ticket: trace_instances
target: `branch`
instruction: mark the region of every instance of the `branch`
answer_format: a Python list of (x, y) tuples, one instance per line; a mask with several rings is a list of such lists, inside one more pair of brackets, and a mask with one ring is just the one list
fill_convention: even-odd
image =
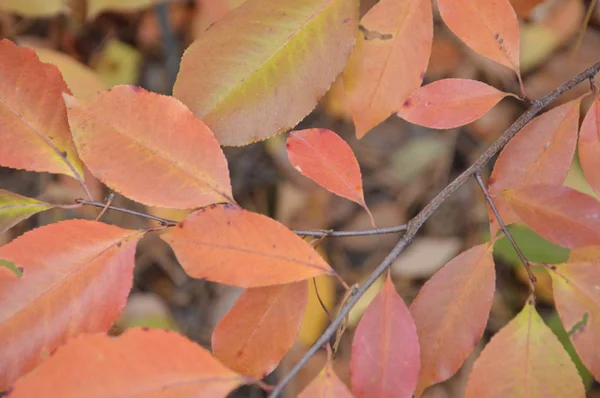
[(404, 224), (398, 226), (386, 228), (380, 228), (367, 230), (347, 231), (341, 231), (327, 230), (321, 231), (299, 230), (294, 230), (293, 232), (298, 235), (308, 236), (313, 237), (340, 237), (363, 236), (367, 236), (403, 232), (408, 229), (408, 224)]
[(345, 318), (371, 285), (389, 268), (394, 261), (412, 241), (418, 231), (425, 222), (447, 198), (472, 177), (480, 173), (488, 162), (529, 122), (544, 108), (565, 93), (587, 79), (592, 79), (600, 70), (600, 61), (589, 68), (563, 84), (539, 100), (533, 102), (530, 108), (517, 119), (479, 158), (467, 169), (448, 185), (428, 204), (413, 218), (409, 221), (406, 234), (402, 236), (394, 248), (377, 267), (363, 284), (341, 309), (337, 316), (320, 337), (294, 367), (280, 382), (268, 397), (272, 398), (279, 396), (285, 387), (316, 352), (332, 338)]
[(104, 210), (108, 209), (124, 213), (141, 217), (153, 220), (158, 222), (165, 226), (177, 226), (178, 222), (154, 216), (144, 213), (131, 210), (124, 208), (118, 207), (102, 202), (90, 201), (82, 199), (77, 199), (74, 201), (78, 204), (92, 206), (100, 208)]

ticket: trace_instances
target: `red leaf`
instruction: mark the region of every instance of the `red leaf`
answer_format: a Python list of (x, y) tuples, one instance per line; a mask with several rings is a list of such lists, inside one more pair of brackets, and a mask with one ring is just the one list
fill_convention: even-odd
[(510, 0), (481, 1), (465, 0), (438, 0), (438, 6), (441, 17), (451, 31), (455, 34), (466, 44), (477, 52), (513, 70), (519, 75), (519, 27), (517, 17), (509, 1)]
[(555, 304), (562, 323), (567, 331), (580, 358), (596, 379), (600, 379), (600, 350), (598, 350), (598, 341), (600, 341), (600, 293), (599, 289), (600, 283), (600, 266), (597, 262), (570, 262), (556, 266), (551, 274)]
[(471, 353), (483, 335), (491, 307), (495, 289), (495, 276), (494, 263), (490, 246), (483, 244), (472, 248), (454, 258), (442, 268), (424, 285), (411, 305), (411, 312), (417, 326), (421, 356), (421, 368), (415, 397), (420, 397), (426, 388), (433, 384), (446, 380), (456, 373)]
[(129, 329), (122, 336), (114, 338), (103, 334), (82, 335), (70, 341), (37, 369), (17, 382), (10, 394), (11, 398), (42, 397), (78, 398), (83, 397), (96, 398), (126, 396), (130, 397), (165, 398), (226, 397), (230, 391), (246, 381), (246, 379), (225, 367), (212, 357), (208, 351), (178, 334), (162, 330)]
[(600, 112), (600, 97), (597, 95), (595, 99), (582, 123), (579, 140), (578, 147), (579, 160), (585, 176), (590, 185), (596, 193), (600, 195), (600, 119), (598, 116)]
[(346, 385), (338, 378), (333, 369), (331, 362), (329, 360), (326, 365), (315, 379), (299, 394), (297, 398), (352, 398), (353, 396)]
[(70, 93), (58, 69), (53, 65), (42, 63), (33, 50), (18, 47), (9, 40), (3, 39), (0, 42), (0, 133), (2, 137), (0, 148), (0, 164), (9, 167), (40, 172), (61, 173), (82, 180), (83, 170), (70, 134), (66, 111), (61, 96), (63, 92)]
[(403, 300), (397, 293), (391, 280), (389, 274), (382, 290), (369, 306), (360, 321), (355, 333), (352, 346), (351, 373), (351, 379), (352, 389), (357, 397), (392, 397), (396, 398), (411, 397), (414, 393), (420, 366), (419, 357), (419, 343), (416, 328), (410, 313)]
[(373, 218), (364, 200), (362, 185), (362, 178), (359, 165), (349, 145), (341, 137), (329, 130), (316, 128), (307, 130), (293, 131), (287, 139), (287, 151), (291, 163), (298, 171), (333, 193), (358, 203), (366, 210), (374, 224)]
[(257, 287), (294, 282), (334, 272), (311, 246), (284, 226), (265, 216), (228, 205), (219, 205), (199, 210), (189, 215), (175, 227), (163, 234), (162, 238), (172, 246), (178, 259), (189, 275), (196, 278), (205, 278), (212, 281), (243, 287)]
[(180, 102), (172, 97), (155, 94), (133, 86), (116, 86), (87, 100), (65, 97), (68, 109), (69, 121), (79, 153), (91, 172), (111, 188), (135, 200), (148, 205), (184, 209), (200, 207), (219, 202), (232, 202), (231, 188), (226, 160), (210, 129)]
[(557, 338), (545, 324), (533, 306), (529, 302), (518, 315), (492, 338), (475, 363), (467, 384), (466, 398), (502, 398), (511, 397), (584, 398), (585, 394), (582, 382), (572, 361)]
[(216, 326), (212, 335), (212, 347), (214, 355), (228, 367), (242, 374), (261, 379), (273, 371), (284, 356), (292, 346), (298, 335), (303, 318), (308, 296), (307, 281), (300, 281), (295, 283), (247, 289), (237, 300), (231, 309)]
[[(504, 148), (495, 164), (489, 182), (489, 191), (506, 225), (520, 220), (500, 195), (502, 191), (538, 184), (561, 185), (564, 180), (571, 165), (577, 142), (577, 135), (579, 120), (579, 108), (581, 100), (580, 98), (555, 108), (535, 118), (522, 129)], [(490, 210), (490, 217), (492, 224), (493, 236), (499, 226)]]
[(585, 246), (600, 245), (600, 203), (594, 198), (564, 186), (534, 185), (515, 190), (505, 191), (504, 197), (521, 220), (532, 229), (547, 240), (571, 249)]
[(361, 32), (343, 74), (346, 96), (356, 128), (356, 137), (361, 138), (371, 129), (399, 110), (408, 96), (421, 85), (431, 52), (433, 33), (433, 19), (430, 0), (382, 0), (375, 4), (361, 20)]
[(479, 81), (464, 79), (443, 79), (419, 88), (406, 100), (399, 111), (398, 116), (412, 123), (436, 129), (448, 129), (458, 127), (475, 121), (486, 113), (501, 100), (505, 97), (511, 95)]
[(94, 221), (80, 220), (69, 220), (39, 228), (23, 235), (0, 248), (0, 259), (6, 260), (23, 269), (23, 276), (18, 278), (10, 274), (0, 274), (0, 341), (5, 342), (0, 353), (0, 390), (6, 389), (17, 377), (30, 370), (57, 347), (75, 335), (85, 332), (107, 331), (116, 320), (125, 303), (131, 288), (136, 243), (144, 232), (127, 230)]

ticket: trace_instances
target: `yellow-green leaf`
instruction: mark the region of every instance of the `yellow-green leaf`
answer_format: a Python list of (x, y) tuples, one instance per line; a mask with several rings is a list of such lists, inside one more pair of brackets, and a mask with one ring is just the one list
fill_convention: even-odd
[(146, 8), (158, 3), (168, 1), (166, 0), (95, 0), (87, 0), (87, 18), (90, 19), (105, 11), (111, 11), (122, 12), (135, 11)]
[(52, 208), (53, 206), (49, 204), (5, 190), (0, 190), (0, 234), (5, 232), (21, 221), (26, 219), (39, 212)]
[(182, 59), (181, 67), (174, 89), (174, 95), (189, 107), (201, 119), (211, 127), (220, 143), (224, 145), (243, 145), (267, 138), (292, 128), (313, 109), (342, 69), (350, 53), (356, 37), (358, 18), (358, 0), (249, 0), (228, 14), (197, 39), (186, 51)]

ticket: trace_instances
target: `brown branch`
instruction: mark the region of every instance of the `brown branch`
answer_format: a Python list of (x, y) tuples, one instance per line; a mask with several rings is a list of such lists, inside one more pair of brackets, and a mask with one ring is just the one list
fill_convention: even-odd
[(316, 352), (329, 341), (345, 318), (367, 290), (391, 265), (412, 241), (420, 228), (447, 198), (473, 176), (479, 174), (490, 160), (529, 122), (544, 108), (558, 98), (564, 93), (570, 90), (580, 83), (595, 76), (600, 70), (600, 61), (586, 70), (560, 86), (539, 100), (533, 101), (531, 107), (518, 118), (480, 157), (474, 163), (447, 186), (413, 218), (409, 221), (407, 230), (405, 234), (386, 257), (377, 267), (359, 289), (341, 309), (334, 321), (330, 324), (320, 337), (293, 368), (280, 382), (268, 397), (272, 398), (279, 396), (285, 387)]
[(102, 202), (90, 201), (82, 199), (77, 199), (76, 202), (78, 204), (92, 206), (104, 209), (108, 209), (124, 213), (141, 217), (156, 221), (160, 223), (165, 226), (177, 226), (178, 222), (154, 216), (148, 214), (110, 205), (107, 206), (107, 203)]

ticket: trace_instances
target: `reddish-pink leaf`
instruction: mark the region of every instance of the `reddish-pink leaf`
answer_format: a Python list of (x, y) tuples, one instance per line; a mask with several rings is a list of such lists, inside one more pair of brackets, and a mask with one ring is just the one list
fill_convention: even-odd
[(436, 129), (448, 129), (458, 127), (475, 121), (486, 113), (501, 100), (505, 97), (511, 95), (479, 81), (464, 79), (443, 79), (419, 88), (406, 100), (399, 111), (398, 116), (412, 123)]
[(303, 280), (323, 274), (332, 274), (333, 270), (310, 245), (281, 224), (270, 218), (229, 205), (218, 205), (199, 210), (189, 215), (176, 226), (161, 236), (172, 246), (178, 259), (189, 275), (196, 278), (205, 278), (212, 281), (243, 287), (256, 287), (287, 283)]
[(80, 155), (92, 173), (111, 188), (135, 200), (148, 205), (184, 209), (200, 207), (219, 202), (231, 202), (232, 198), (227, 162), (210, 129), (179, 101), (172, 97), (155, 94), (133, 86), (116, 86), (84, 101), (66, 95), (70, 127)]
[(451, 31), (455, 34), (466, 44), (477, 52), (495, 61), (512, 69), (519, 75), (519, 57), (520, 53), (519, 42), (519, 27), (517, 17), (511, 5), (509, 0), (437, 0), (440, 14), (442, 18)]
[(533, 185), (515, 190), (505, 191), (504, 197), (521, 220), (538, 234), (550, 241), (568, 248), (573, 248), (596, 245), (600, 245), (600, 203), (594, 198), (564, 186)]
[(17, 377), (30, 370), (57, 347), (79, 333), (105, 331), (112, 326), (124, 306), (132, 284), (132, 275), (136, 243), (144, 232), (127, 230), (94, 221), (80, 220), (69, 220), (39, 228), (23, 235), (0, 248), (0, 259), (12, 262), (24, 272), (21, 278), (8, 274), (0, 274), (0, 339), (2, 346), (0, 353), (0, 390), (6, 389)]
[[(489, 191), (506, 225), (520, 220), (499, 194), (503, 191), (536, 184), (561, 185), (565, 178), (570, 167), (577, 142), (577, 133), (579, 125), (579, 110), (581, 99), (578, 98), (538, 116), (525, 126), (504, 148), (495, 164), (489, 182)], [(490, 213), (490, 217), (494, 234), (498, 227), (494, 216)]]
[(433, 22), (430, 0), (383, 0), (375, 4), (361, 20), (361, 30), (353, 52), (343, 73), (344, 84), (349, 105), (356, 128), (357, 137), (361, 138), (371, 129), (399, 110), (408, 96), (421, 85), (432, 48)]
[(367, 211), (374, 225), (373, 218), (365, 202), (362, 185), (362, 178), (358, 162), (349, 145), (339, 136), (330, 130), (317, 128), (305, 130), (293, 131), (287, 139), (287, 149), (289, 160), (298, 171), (333, 193), (358, 203)]
[(599, 116), (600, 110), (600, 96), (596, 96), (582, 124), (578, 146), (578, 153), (582, 169), (587, 180), (596, 193), (600, 195), (600, 120)]
[(61, 173), (82, 180), (83, 170), (70, 134), (66, 110), (61, 98), (63, 92), (70, 93), (58, 69), (53, 65), (42, 63), (33, 50), (18, 47), (9, 40), (3, 39), (0, 42), (0, 132), (2, 139), (0, 146), (0, 164), (9, 167), (41, 172)]
[(228, 367), (242, 374), (260, 379), (272, 372), (292, 346), (298, 335), (303, 318), (308, 296), (307, 281), (302, 281), (288, 284), (246, 289), (232, 307), (215, 328), (212, 335), (212, 347), (214, 355)]
[(375, 397), (382, 398), (391, 397), (395, 398), (412, 397), (415, 390), (420, 365), (419, 356), (419, 343), (415, 324), (402, 298), (396, 291), (389, 275), (382, 290), (373, 300), (363, 315), (356, 330), (352, 346), (351, 373), (351, 383), (353, 391), (357, 397)]
[(79, 336), (58, 349), (56, 353), (33, 372), (18, 380), (10, 394), (11, 398), (39, 397), (58, 398), (95, 398), (118, 397), (169, 398), (226, 397), (230, 391), (246, 381), (244, 377), (228, 369), (211, 356), (208, 351), (178, 334), (164, 330), (129, 329), (120, 337), (111, 337), (104, 333)]
[(572, 341), (580, 358), (596, 379), (600, 379), (600, 351), (598, 347), (600, 335), (600, 265), (596, 262), (570, 262), (556, 266), (551, 273), (555, 304), (560, 318)]
[(353, 396), (348, 388), (338, 377), (335, 373), (330, 360), (328, 361), (317, 377), (299, 394), (297, 398), (352, 398)]
[(584, 387), (575, 367), (569, 356), (557, 338), (546, 325), (531, 303), (527, 303), (522, 311), (507, 325), (496, 334), (484, 349), (475, 363), (467, 384), (466, 398), (505, 398), (509, 397), (580, 398), (585, 397)]
[(491, 307), (495, 289), (495, 271), (491, 248), (487, 243), (474, 247), (454, 258), (436, 273), (422, 288), (410, 308), (417, 327), (419, 338), (421, 357), (421, 368), (415, 397), (420, 397), (426, 388), (433, 384), (446, 380), (455, 374), (474, 349), (485, 329)]

